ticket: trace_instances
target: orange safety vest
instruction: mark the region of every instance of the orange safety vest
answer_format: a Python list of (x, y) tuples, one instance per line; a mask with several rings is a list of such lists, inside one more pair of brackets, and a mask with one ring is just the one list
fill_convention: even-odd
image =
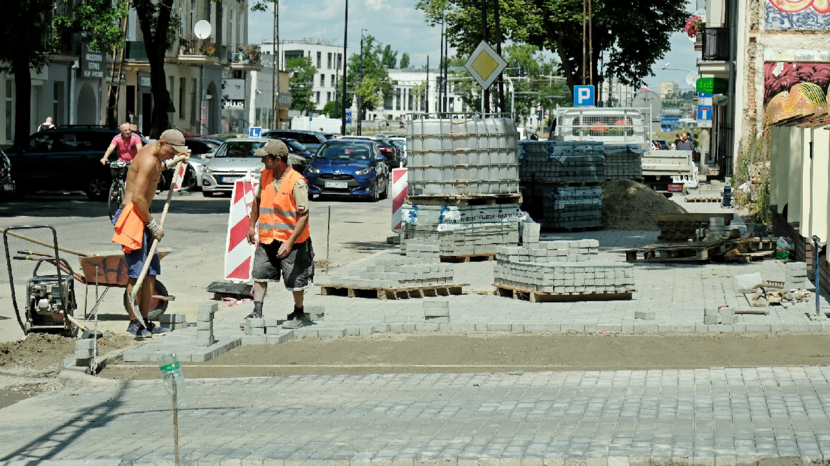
[[(293, 190), (297, 182), (304, 177), (298, 172), (293, 170), (286, 174), (277, 192), (273, 187), (274, 177), (273, 171), (264, 169), (261, 173), (260, 183), (261, 189), (261, 195), (259, 211), (259, 235), (260, 243), (269, 244), (275, 240), (284, 242), (289, 239), (297, 225), (299, 217), (295, 200), (293, 196)], [(309, 224), (306, 224), (304, 231), (297, 237), (295, 244), (304, 243), (310, 236)]]

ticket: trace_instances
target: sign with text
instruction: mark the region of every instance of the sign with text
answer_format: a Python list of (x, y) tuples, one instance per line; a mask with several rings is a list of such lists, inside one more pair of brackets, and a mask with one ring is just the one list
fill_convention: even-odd
[(595, 90), (594, 86), (590, 85), (584, 86), (574, 86), (574, 106), (595, 106)]
[(698, 78), (696, 82), (696, 91), (699, 95), (704, 93), (706, 97), (710, 97), (714, 94), (728, 94), (728, 80), (721, 78), (708, 77), (706, 78)]
[(105, 65), (104, 62), (104, 56), (101, 52), (90, 50), (86, 44), (82, 44), (81, 69), (81, 77), (86, 78), (104, 78)]

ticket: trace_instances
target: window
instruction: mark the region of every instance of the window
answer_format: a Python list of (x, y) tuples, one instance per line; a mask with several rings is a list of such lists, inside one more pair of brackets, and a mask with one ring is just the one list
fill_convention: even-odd
[(332, 74), (331, 77), (331, 86), (334, 87), (336, 86), (336, 75)]
[(411, 92), (407, 92), (406, 95), (405, 99), (407, 102), (407, 107), (408, 111), (413, 111), (413, 100), (411, 94)]
[(322, 52), (317, 52), (317, 67), (318, 69), (322, 68)]
[(53, 109), (52, 113), (53, 119), (53, 124), (56, 126), (62, 123), (62, 117), (64, 86), (64, 82), (54, 82), (53, 87)]
[(320, 76), (320, 86), (325, 86), (325, 76), (326, 75), (322, 74)]
[(395, 90), (396, 96), (395, 109), (398, 110), (402, 110), (401, 103), (401, 90), (402, 89), (398, 88)]
[(320, 103), (320, 92), (316, 92), (316, 96), (315, 99), (317, 105), (321, 104)]
[(327, 56), (327, 68), (330, 69), (332, 68), (333, 62), (333, 55), (332, 53), (328, 53)]
[(197, 133), (199, 133), (196, 126), (198, 110), (197, 104), (198, 106), (196, 95), (197, 83), (197, 79), (193, 78), (191, 81), (190, 97), (191, 101), (190, 109), (191, 109), (190, 117), (191, 131)]
[(185, 100), (186, 82), (186, 78), (180, 78), (179, 97), (179, 118), (184, 119), (186, 115), (185, 108)]
[(342, 54), (338, 53), (337, 56), (337, 69), (342, 69)]
[(13, 100), (14, 96), (13, 85), (13, 80), (6, 80), (5, 85), (5, 126), (6, 142), (13, 142), (14, 122), (14, 104)]
[(169, 77), (168, 90), (169, 101), (167, 111), (170, 112), (170, 107), (172, 107), (173, 103), (172, 98), (173, 100), (174, 92), (174, 77), (170, 76), (172, 77)]
[(326, 95), (326, 103), (330, 102), (331, 100), (331, 92), (327, 92)]

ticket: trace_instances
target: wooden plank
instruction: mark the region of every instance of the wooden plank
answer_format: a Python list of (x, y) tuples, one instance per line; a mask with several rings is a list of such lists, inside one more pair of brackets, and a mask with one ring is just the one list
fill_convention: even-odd
[(557, 302), (594, 301), (625, 300), (631, 300), (634, 292), (618, 293), (570, 293), (554, 294), (534, 291), (506, 285), (494, 284), (497, 296), (507, 297), (511, 297), (516, 300), (526, 300), (534, 303)]

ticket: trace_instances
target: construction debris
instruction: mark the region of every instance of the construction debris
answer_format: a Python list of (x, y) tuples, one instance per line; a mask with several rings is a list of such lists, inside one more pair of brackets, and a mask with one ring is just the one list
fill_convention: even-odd
[(680, 205), (667, 199), (663, 195), (640, 183), (628, 180), (615, 180), (606, 182), (602, 186), (602, 225), (605, 230), (655, 231), (660, 229), (657, 223), (657, 216), (664, 214), (687, 213)]
[(802, 289), (784, 289), (779, 285), (768, 283), (764, 283), (756, 286), (751, 292), (745, 293), (745, 297), (751, 307), (766, 307), (772, 305), (780, 305), (786, 308), (791, 304), (804, 303), (808, 303), (811, 295), (810, 291)]

